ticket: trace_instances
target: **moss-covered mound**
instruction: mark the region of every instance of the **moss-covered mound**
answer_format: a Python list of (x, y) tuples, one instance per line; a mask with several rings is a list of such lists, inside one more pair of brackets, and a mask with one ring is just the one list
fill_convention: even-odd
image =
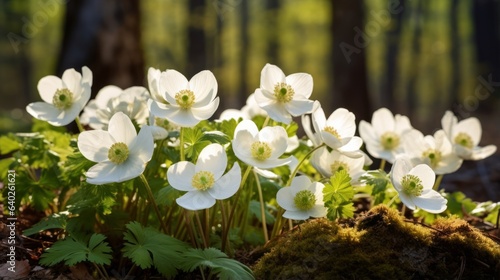
[(461, 219), (439, 219), (431, 228), (403, 220), (397, 211), (383, 206), (373, 208), (365, 217), (360, 218), (355, 227), (342, 227), (335, 223), (322, 219), (318, 219), (305, 223), (291, 233), (274, 243), (269, 253), (265, 254), (253, 268), (258, 279), (430, 279), (500, 279), (500, 245), (485, 236)]

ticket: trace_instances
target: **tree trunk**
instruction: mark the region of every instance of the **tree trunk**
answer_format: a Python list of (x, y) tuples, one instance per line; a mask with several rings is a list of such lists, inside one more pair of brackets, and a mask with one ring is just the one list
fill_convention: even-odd
[(335, 0), (332, 6), (333, 10), (332, 35), (334, 41), (333, 48), (333, 83), (332, 102), (331, 107), (336, 108), (343, 107), (353, 112), (356, 116), (357, 123), (360, 119), (368, 120), (371, 118), (370, 100), (367, 85), (367, 80), (365, 51), (370, 39), (363, 31), (364, 27), (363, 21), (364, 17), (363, 1), (359, 0), (347, 1)]

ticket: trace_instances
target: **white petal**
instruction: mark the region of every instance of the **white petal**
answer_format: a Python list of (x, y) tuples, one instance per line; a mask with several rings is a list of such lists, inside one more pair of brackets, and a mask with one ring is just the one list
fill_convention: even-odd
[(186, 90), (189, 89), (189, 83), (186, 77), (179, 72), (175, 70), (167, 70), (166, 72), (162, 72), (160, 78), (159, 85), (160, 95), (169, 103), (173, 105), (176, 104), (175, 95), (182, 90)]
[[(338, 149), (340, 151), (343, 153), (350, 153), (359, 151), (363, 143), (363, 141), (360, 137), (356, 136), (355, 136), (351, 138), (349, 142)], [(359, 157), (363, 156), (363, 154), (357, 153), (352, 153), (357, 155), (354, 157)]]
[(203, 171), (208, 171), (212, 173), (214, 177), (214, 180), (218, 180), (224, 173), (227, 166), (227, 156), (225, 150), (223, 146), (219, 144), (213, 143), (205, 147), (200, 153), (197, 160), (196, 165), (196, 172)]
[(258, 141), (266, 142), (270, 147), (272, 151), (269, 159), (274, 159), (280, 157), (286, 150), (288, 143), (288, 137), (286, 131), (283, 127), (279, 126), (275, 126), (271, 127), (267, 126), (260, 131), (258, 135)]
[(251, 132), (245, 131), (244, 130), (239, 132), (233, 140), (232, 143), (232, 147), (235, 154), (239, 159), (245, 161), (244, 159), (248, 158), (252, 158), (252, 154), (251, 147), (254, 141), (254, 137), (249, 133)]
[(52, 105), (48, 103), (42, 102), (33, 102), (35, 103), (30, 103), (26, 108), (27, 112), (35, 118), (41, 120), (45, 121), (49, 121), (56, 120), (59, 115), (60, 113), (61, 115), (61, 110), (59, 110)]
[(285, 124), (290, 124), (292, 120), (292, 118), (290, 114), (286, 109), (286, 108), (283, 104), (278, 102), (274, 102), (264, 106), (260, 107), (265, 110), (268, 114), (270, 118), (278, 122), (281, 122)]
[(430, 213), (434, 213), (436, 214), (441, 213), (446, 210), (447, 206), (447, 201), (442, 195), (437, 192), (433, 190), (429, 190), (418, 197), (413, 197), (412, 199), (416, 206)]
[(236, 109), (225, 109), (220, 115), (218, 121), (229, 120), (233, 119), (238, 120), (241, 118), (242, 119), (250, 119), (250, 116), (249, 116), (240, 110)]
[(391, 176), (391, 180), (394, 186), (398, 191), (402, 191), (401, 182), (402, 178), (408, 174), (412, 169), (413, 167), (409, 159), (405, 158), (398, 158), (400, 159), (396, 159), (392, 167), (390, 172)]
[(195, 211), (196, 210), (200, 210), (207, 209), (211, 207), (215, 204), (216, 200), (206, 191), (201, 191), (195, 190), (191, 191), (176, 199), (176, 202), (182, 207), (186, 209)]
[(78, 147), (83, 156), (92, 161), (96, 162), (100, 162), (104, 161), (108, 159), (108, 152), (110, 147), (114, 144), (114, 140), (108, 131), (96, 130), (90, 131), (85, 131), (81, 133), (78, 137)]
[(319, 134), (319, 132), (323, 130), (326, 125), (326, 117), (324, 112), (321, 106), (319, 106), (313, 111), (312, 116), (312, 121), (315, 132)]
[(83, 84), (87, 84), (89, 88), (90, 87), (91, 87), (93, 83), (93, 74), (91, 70), (86, 66), (83, 66), (82, 69), (82, 78), (81, 83)]
[(474, 147), (472, 151), (472, 154), (470, 158), (472, 160), (481, 160), (485, 158), (490, 156), (496, 152), (497, 148), (495, 145), (487, 145), (489, 146), (481, 147)]
[(420, 164), (411, 169), (411, 170), (408, 174), (414, 175), (418, 177), (422, 181), (422, 185), (425, 191), (427, 189), (432, 189), (435, 181), (435, 174), (431, 167), (425, 164)]
[[(454, 127), (453, 132), (453, 137), (455, 137), (460, 132), (468, 134), (471, 138), (473, 143), (473, 146), (477, 146), (479, 143), (481, 138), (482, 132), (482, 128), (480, 123), (478, 119), (474, 117), (470, 117), (472, 118), (468, 118), (461, 121)], [(450, 140), (454, 141), (454, 138)]]
[(285, 103), (285, 107), (286, 109), (291, 115), (296, 117), (305, 114), (311, 113), (314, 107), (314, 101), (310, 100), (296, 100), (294, 99), (287, 103)]
[(53, 100), (53, 97), (57, 90), (63, 88), (63, 84), (61, 79), (55, 76), (49, 75), (51, 76), (46, 76), (40, 79), (37, 86), (38, 91), (43, 101), (48, 102), (46, 103), (52, 104)]
[(128, 116), (121, 112), (117, 112), (110, 119), (108, 127), (108, 131), (115, 140), (116, 142), (120, 142), (124, 143), (129, 147), (131, 143), (137, 135), (135, 128), (132, 122)]
[(373, 127), (375, 131), (379, 131), (379, 132), (388, 130), (393, 131), (395, 127), (395, 122), (393, 114), (386, 108), (380, 108), (373, 113), (372, 120), (371, 122)]
[(214, 100), (207, 105), (203, 107), (192, 107), (191, 109), (192, 113), (196, 119), (201, 120), (206, 120), (210, 118), (214, 114), (217, 109), (219, 105), (219, 97), (216, 97)]
[(235, 163), (229, 172), (224, 175), (218, 180), (217, 180), (212, 188), (208, 190), (209, 194), (216, 199), (223, 200), (221, 199), (226, 199), (234, 195), (238, 191), (241, 181), (241, 170), (237, 162)]
[(189, 83), (190, 90), (194, 92), (195, 98), (195, 107), (202, 106), (206, 106), (215, 98), (217, 91), (218, 85), (215, 77), (211, 71), (205, 70), (198, 73), (192, 77)]
[(132, 179), (141, 175), (145, 168), (145, 166), (140, 160), (132, 158), (128, 158), (123, 164), (117, 165), (109, 161), (100, 162), (89, 169), (86, 173), (88, 183), (99, 185), (104, 184), (116, 182), (121, 182), (126, 181)]
[(457, 123), (457, 119), (451, 111), (446, 111), (441, 120), (441, 123), (442, 127), (448, 138), (451, 138), (452, 136), (452, 132), (453, 128)]
[(251, 120), (243, 120), (243, 121), (239, 123), (235, 129), (234, 133), (233, 138), (237, 138), (239, 136), (237, 136), (240, 131), (246, 131), (253, 137), (257, 136), (259, 131), (257, 125)]
[(151, 129), (147, 126), (143, 126), (140, 130), (138, 135), (133, 140), (130, 144), (128, 148), (129, 148), (129, 157), (136, 157), (145, 163), (149, 162), (151, 160), (154, 150), (154, 144), (153, 135)]
[(408, 117), (397, 114), (396, 115), (394, 118), (395, 120), (395, 125), (394, 132), (399, 135), (404, 132), (412, 128)]
[(123, 90), (120, 88), (116, 86), (112, 85), (110, 85), (103, 87), (97, 94), (95, 100), (97, 107), (102, 109), (107, 108), (108, 104), (108, 102), (112, 99), (117, 98), (122, 94)]
[(256, 104), (260, 107), (261, 107), (276, 103), (277, 102), (276, 99), (272, 93), (265, 89), (261, 89), (259, 88), (255, 90), (254, 96)]
[(182, 161), (174, 164), (168, 168), (167, 173), (167, 179), (170, 185), (174, 188), (178, 190), (185, 191), (190, 191), (195, 190), (192, 185), (192, 179), (196, 172), (195, 170), (195, 166), (193, 163), (186, 161)]
[(462, 164), (463, 160), (459, 158), (456, 154), (452, 153), (450, 153), (442, 157), (441, 161), (438, 165), (434, 170), (437, 175), (447, 174), (452, 173), (458, 170)]
[[(282, 166), (291, 163), (293, 159), (293, 157), (289, 157), (284, 159), (269, 159), (262, 161), (257, 160), (252, 157), (240, 157), (237, 155), (240, 160), (251, 166), (266, 169)], [(236, 155), (236, 150), (235, 153)]]
[(326, 122), (327, 126), (330, 126), (337, 130), (337, 131), (342, 138), (354, 136), (356, 129), (355, 118), (354, 114), (346, 109), (342, 108), (338, 108), (329, 116)]
[(306, 176), (296, 176), (292, 181), (290, 185), (292, 195), (295, 196), (297, 192), (308, 189), (312, 184), (311, 180)]
[(77, 94), (79, 95), (81, 91), (81, 83), (82, 77), (80, 73), (75, 70), (76, 69), (70, 68), (72, 69), (68, 69), (63, 73), (62, 78), (63, 85), (73, 93), (74, 95)]
[(168, 115), (170, 115), (180, 109), (178, 108), (180, 107), (169, 105), (171, 104), (165, 104), (152, 100), (154, 99), (149, 99), (148, 102), (148, 107), (150, 112), (155, 116), (161, 118), (167, 118)]
[(322, 205), (314, 205), (313, 208), (307, 211), (307, 215), (311, 217), (319, 218), (324, 217), (327, 215), (327, 208)]
[(293, 89), (295, 93), (294, 97), (298, 97), (302, 98), (307, 99), (311, 96), (313, 89), (313, 79), (311, 75), (306, 73), (295, 73), (290, 75), (285, 78), (287, 84), (289, 84)]
[(285, 210), (298, 211), (298, 210), (295, 205), (294, 200), (295, 196), (292, 192), (292, 189), (289, 187), (284, 187), (280, 189), (279, 189), (276, 196), (276, 200), (279, 205)]
[(399, 192), (398, 190), (399, 196), (399, 197), (402, 203), (407, 207), (412, 210), (415, 210), (415, 202), (414, 204), (413, 199), (416, 197), (411, 197), (404, 193), (405, 192)]
[(288, 210), (284, 212), (283, 217), (286, 218), (296, 220), (306, 220), (310, 217), (307, 211), (299, 211), (301, 210), (294, 211)]
[(152, 67), (148, 68), (148, 73), (147, 77), (148, 81), (148, 85), (150, 92), (152, 98), (157, 101), (161, 101), (163, 98), (160, 93), (159, 85), (159, 81), (161, 76), (161, 71)]
[(319, 135), (321, 135), (321, 137), (326, 145), (333, 149), (336, 149), (341, 147), (348, 143), (351, 139), (350, 137), (348, 138), (344, 138), (338, 139), (337, 137), (330, 133), (323, 130), (324, 131), (320, 131)]
[(274, 65), (270, 64), (266, 64), (262, 70), (261, 73), (260, 84), (260, 88), (266, 89), (273, 92), (275, 84), (286, 81), (285, 80), (285, 75), (282, 70), (278, 67)]

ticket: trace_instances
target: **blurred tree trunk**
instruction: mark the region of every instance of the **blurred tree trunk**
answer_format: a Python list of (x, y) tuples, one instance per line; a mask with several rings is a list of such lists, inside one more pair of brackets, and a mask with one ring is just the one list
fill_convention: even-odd
[(369, 43), (370, 37), (364, 33), (364, 13), (363, 0), (354, 0), (350, 1), (336, 0), (332, 4), (333, 14), (331, 33), (334, 41), (332, 58), (333, 60), (333, 83), (332, 102), (330, 106), (335, 109), (340, 107), (344, 107), (355, 114), (357, 123), (360, 119), (371, 120), (371, 112), (369, 95), (367, 85), (367, 74), (365, 53), (365, 49)]
[(241, 46), (240, 59), (240, 87), (238, 97), (238, 101), (237, 108), (240, 108), (244, 105), (248, 95), (250, 95), (247, 82), (247, 70), (248, 62), (247, 64), (248, 46), (249, 42), (248, 37), (248, 19), (249, 21), (248, 14), (248, 4), (247, 0), (242, 0), (240, 6), (240, 15), (241, 13), (240, 22), (241, 20), (240, 29)]
[(93, 96), (101, 88), (107, 85), (114, 85), (125, 88), (132, 86), (145, 84), (144, 61), (141, 43), (140, 14), (140, 4), (139, 0), (122, 1), (118, 0), (77, 0), (68, 2), (64, 24), (63, 41), (57, 71), (60, 76), (67, 68), (74, 68), (79, 72), (84, 64), (93, 71)]
[(188, 79), (197, 73), (207, 68), (206, 51), (207, 44), (205, 36), (205, 28), (202, 23), (204, 22), (203, 18), (205, 15), (205, 0), (189, 0), (189, 9), (190, 19), (188, 29), (188, 37), (187, 64), (186, 75)]

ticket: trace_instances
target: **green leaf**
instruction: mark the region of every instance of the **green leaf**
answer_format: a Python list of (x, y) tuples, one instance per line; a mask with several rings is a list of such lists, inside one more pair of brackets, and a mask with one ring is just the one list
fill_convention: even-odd
[(230, 141), (233, 140), (234, 134), (235, 129), (239, 122), (240, 121), (233, 119), (229, 119), (231, 120), (225, 120), (221, 122), (218, 126), (218, 130), (227, 135)]
[(244, 280), (249, 279), (254, 279), (252, 272), (247, 266), (233, 259), (228, 258), (226, 254), (215, 248), (197, 249), (191, 248), (182, 255), (183, 259), (182, 265), (182, 269), (189, 272), (193, 271), (198, 268), (211, 268), (212, 272), (218, 276), (221, 280), (242, 279)]
[(330, 182), (326, 184), (323, 190), (324, 197), (324, 201), (335, 201), (338, 203), (349, 201), (354, 197), (354, 190), (351, 184), (351, 178), (346, 170), (339, 170), (330, 178)]
[(451, 193), (445, 194), (446, 199), (448, 200), (447, 207), (447, 212), (451, 213), (452, 214), (457, 215), (462, 218), (464, 216), (464, 212), (466, 213), (470, 213), (475, 207), (476, 209), (476, 203), (475, 203), (469, 198), (467, 198), (465, 194), (461, 192), (455, 192)]
[(100, 265), (109, 265), (111, 262), (112, 256), (111, 254), (112, 250), (107, 242), (103, 241), (107, 238), (103, 235), (94, 233), (88, 238), (84, 238), (76, 236), (71, 236), (63, 240), (60, 240), (56, 242), (42, 254), (39, 264), (51, 266), (61, 262), (63, 262), (67, 265), (71, 266), (84, 261), (88, 261)]
[(57, 213), (50, 216), (44, 218), (30, 228), (23, 231), (23, 235), (29, 236), (40, 232), (49, 229), (65, 229), (66, 227), (67, 221), (69, 217), (67, 212), (65, 213)]
[(341, 218), (352, 218), (354, 215), (355, 208), (352, 202), (345, 202), (338, 204), (334, 203), (330, 203), (327, 207), (328, 207), (327, 216), (330, 220), (335, 220)]
[(20, 149), (21, 148), (21, 144), (13, 138), (15, 137), (11, 135), (8, 136), (0, 136), (0, 155), (4, 155)]
[[(250, 202), (249, 207), (250, 213), (251, 213), (260, 221), (258, 222), (262, 222), (261, 207), (261, 205), (259, 201), (253, 200), (251, 201)], [(268, 207), (266, 206), (264, 210), (265, 217), (266, 221), (266, 225), (267, 224), (271, 225), (274, 224), (275, 219), (273, 215), (268, 211), (267, 210)]]
[(296, 135), (299, 127), (297, 123), (293, 121), (290, 124), (285, 127), (285, 129), (287, 133), (288, 137), (291, 137)]
[(217, 131), (214, 131), (210, 132), (205, 132), (200, 140), (203, 141), (208, 141), (212, 143), (218, 143), (222, 145), (226, 144), (230, 142), (230, 138), (225, 134), (221, 132)]
[(123, 250), (124, 256), (130, 258), (135, 264), (144, 269), (154, 266), (164, 277), (171, 277), (175, 276), (182, 260), (181, 253), (188, 249), (188, 245), (181, 241), (161, 233), (150, 227), (144, 228), (137, 222), (132, 222), (126, 225), (127, 231), (124, 235), (125, 244)]

